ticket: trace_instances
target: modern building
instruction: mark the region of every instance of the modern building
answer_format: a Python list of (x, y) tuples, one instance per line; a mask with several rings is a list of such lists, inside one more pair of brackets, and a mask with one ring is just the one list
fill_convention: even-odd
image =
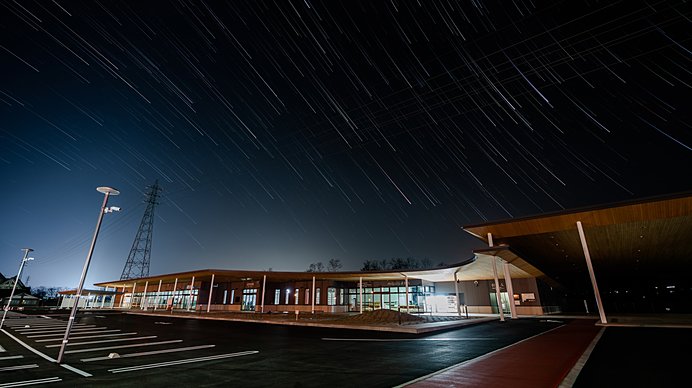
[[(472, 258), (460, 263), (435, 269), (361, 272), (287, 272), (209, 269), (98, 283), (97, 286), (112, 290), (114, 307), (148, 309), (178, 309), (194, 311), (236, 311), (278, 313), (301, 311), (306, 312), (341, 313), (388, 309), (417, 313), (496, 313), (516, 315), (538, 315), (560, 312), (565, 304), (563, 296), (573, 294), (583, 303), (581, 311), (598, 312), (602, 322), (607, 322), (603, 301), (613, 298), (603, 298), (599, 285), (611, 292), (614, 287), (630, 287), (652, 278), (662, 285), (686, 280), (685, 264), (692, 258), (692, 195), (685, 193), (676, 195), (559, 212), (464, 227), (467, 232), (479, 238), (487, 247), (475, 250)], [(622, 288), (623, 294), (635, 290)]]
[[(497, 312), (496, 284), (498, 284), (504, 309), (510, 314), (510, 299), (514, 299), (520, 314), (541, 314), (554, 310), (555, 306), (542, 306), (540, 297), (542, 290), (535, 275), (542, 275), (534, 268), (523, 269), (508, 265), (493, 271), (493, 258), (479, 256), (462, 263), (441, 268), (418, 270), (355, 272), (283, 272), (209, 269), (120, 281), (103, 282), (95, 285), (121, 292), (115, 303), (116, 307), (149, 309), (176, 309), (206, 311), (239, 311), (277, 313), (301, 311), (306, 312), (341, 313), (388, 309), (414, 313), (488, 313)], [(509, 297), (506, 285), (511, 282), (516, 294)], [(496, 271), (501, 278), (496, 283), (494, 278)]]

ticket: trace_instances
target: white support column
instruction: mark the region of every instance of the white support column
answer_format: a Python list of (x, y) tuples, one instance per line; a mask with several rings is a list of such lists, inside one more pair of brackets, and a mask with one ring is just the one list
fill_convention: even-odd
[(599, 291), (595, 275), (593, 268), (587, 243), (581, 221), (577, 221), (576, 223), (587, 266), (589, 273), (595, 296), (599, 313), (600, 319), (602, 324), (607, 324), (607, 321)]
[(146, 311), (147, 305), (147, 297), (148, 283), (148, 279), (145, 283), (145, 287), (142, 300), (140, 304), (140, 308)]
[(363, 286), (362, 275), (359, 280), (359, 293), (360, 299), (359, 297), (360, 306), (359, 310), (361, 315), (363, 312)]
[[(105, 298), (106, 294), (101, 294), (101, 303), (100, 308), (103, 309), (105, 301)], [(106, 287), (105, 291), (108, 291), (108, 287)]]
[(157, 310), (157, 308), (160, 303), (160, 292), (162, 283), (162, 279), (160, 279), (159, 282), (156, 294), (156, 302), (154, 305), (154, 310)]
[(210, 308), (212, 299), (213, 289), (214, 284), (215, 274), (212, 274), (210, 287), (209, 296), (208, 294), (207, 313), (211, 312), (210, 311)]
[(132, 294), (130, 304), (128, 307), (128, 309), (131, 309), (134, 303), (136, 284), (138, 283), (134, 282), (133, 285)]
[(510, 307), (510, 312), (512, 320), (517, 318), (516, 306), (514, 300), (513, 286), (510, 271), (510, 267), (508, 262), (503, 261), (503, 269), (506, 285), (506, 290), (507, 290)]
[[(121, 309), (123, 305), (125, 292), (126, 289), (123, 285), (122, 289), (122, 293), (120, 302), (119, 306)], [(116, 289), (117, 291), (117, 288)]]
[(172, 294), (171, 313), (171, 315), (173, 311), (175, 306), (176, 291), (177, 289), (178, 279), (176, 276), (174, 283), (173, 291)]
[(315, 311), (315, 284), (316, 280), (314, 275), (312, 278), (312, 282), (311, 301), (311, 311), (313, 315)]
[(454, 274), (454, 282), (456, 298), (456, 304), (458, 316), (461, 317), (461, 311), (459, 294), (458, 283), (458, 275), (457, 275), (459, 270), (456, 270)]
[(194, 275), (191, 280), (189, 294), (189, 303), (187, 307), (187, 311), (190, 311), (192, 304), (193, 297), (193, 293), (195, 277)]
[[(89, 308), (89, 306), (91, 299), (91, 293), (89, 292), (87, 296), (87, 298), (85, 302), (85, 308)], [(91, 306), (93, 309), (93, 304)]]
[(406, 298), (406, 312), (408, 313), (410, 312), (409, 293), (409, 288), (408, 277), (407, 275), (403, 275), (405, 276), (405, 280)]
[(261, 302), (261, 311), (263, 314), (264, 310), (265, 295), (266, 285), (266, 275), (263, 275), (263, 280)]
[[(493, 269), (496, 294), (497, 303), (501, 321), (504, 321), (504, 313), (502, 307), (501, 295), (497, 270), (496, 260), (495, 256), (492, 256), (492, 263)], [(489, 247), (493, 247), (494, 245), (492, 233), (487, 233), (487, 238)]]
[(500, 320), (504, 322), (505, 320), (504, 316), (504, 312), (502, 306), (501, 294), (499, 282), (496, 262), (497, 260), (495, 256), (492, 256), (492, 264), (494, 277), (496, 296), (497, 302), (500, 318)]

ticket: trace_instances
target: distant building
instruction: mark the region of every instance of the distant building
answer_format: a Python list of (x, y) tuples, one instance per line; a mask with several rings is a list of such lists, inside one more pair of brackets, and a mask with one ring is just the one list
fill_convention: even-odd
[[(31, 295), (30, 288), (24, 285), (20, 278), (17, 284), (10, 306), (12, 307), (37, 306), (40, 299)], [(15, 282), (16, 276), (7, 278), (0, 273), (0, 297), (2, 308), (6, 307)]]

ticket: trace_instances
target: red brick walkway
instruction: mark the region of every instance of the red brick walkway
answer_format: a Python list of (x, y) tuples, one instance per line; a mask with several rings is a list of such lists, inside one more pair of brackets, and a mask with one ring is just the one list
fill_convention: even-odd
[(495, 387), (530, 388), (557, 387), (568, 373), (600, 330), (593, 320), (577, 319), (564, 326), (509, 347), (452, 368), (407, 386), (419, 388), (446, 387)]

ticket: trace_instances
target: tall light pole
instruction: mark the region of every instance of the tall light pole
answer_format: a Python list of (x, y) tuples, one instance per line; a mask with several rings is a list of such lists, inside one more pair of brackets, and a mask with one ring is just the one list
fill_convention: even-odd
[(9, 300), (4, 310), (2, 319), (0, 322), (0, 330), (3, 325), (6, 318), (6, 315), (10, 307), (15, 291), (17, 285), (21, 275), (21, 273), (26, 262), (34, 259), (28, 257), (29, 252), (34, 250), (30, 248), (22, 248), (25, 252), (19, 268), (19, 271), (16, 278), (10, 295)]
[(67, 324), (66, 329), (58, 355), (57, 362), (59, 364), (61, 363), (64, 355), (65, 348), (68, 342), (70, 332), (74, 323), (79, 301), (91, 258), (93, 252), (104, 214), (114, 211), (119, 211), (121, 208), (114, 207), (108, 208), (107, 205), (108, 199), (110, 195), (117, 196), (120, 192), (114, 188), (108, 187), (98, 187), (96, 190), (104, 194), (104, 198), (102, 206), (100, 210), (96, 227), (84, 266), (81, 275), (78, 287), (76, 291), (75, 298)]

